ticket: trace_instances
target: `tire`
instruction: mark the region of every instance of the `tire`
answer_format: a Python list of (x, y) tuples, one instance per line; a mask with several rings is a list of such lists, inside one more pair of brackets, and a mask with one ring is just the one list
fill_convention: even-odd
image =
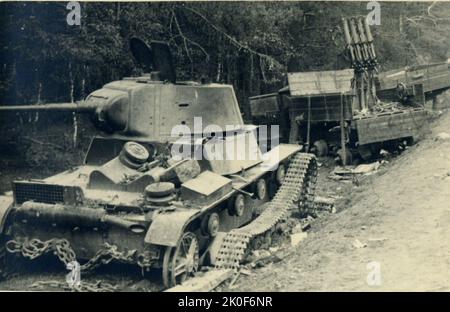
[(327, 155), (328, 155), (328, 146), (326, 141), (324, 140), (317, 140), (319, 141), (315, 141), (313, 145), (314, 147), (315, 152), (313, 153), (318, 157), (323, 157)]

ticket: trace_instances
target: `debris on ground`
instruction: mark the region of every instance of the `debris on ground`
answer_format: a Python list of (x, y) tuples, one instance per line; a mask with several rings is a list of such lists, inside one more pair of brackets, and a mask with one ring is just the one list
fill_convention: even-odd
[(292, 228), (291, 233), (299, 233), (303, 232), (303, 227), (301, 223), (298, 223)]
[(251, 269), (260, 268), (264, 267), (273, 263), (277, 263), (281, 261), (291, 254), (293, 251), (292, 249), (284, 247), (285, 248), (280, 248), (273, 251), (265, 250), (267, 249), (254, 250), (249, 258), (250, 262), (244, 268)]
[(337, 166), (331, 173), (328, 177), (329, 179), (334, 180), (346, 182), (344, 181), (350, 181), (355, 182), (356, 176), (361, 175), (368, 175), (372, 174), (377, 171), (382, 164), (387, 163), (386, 159), (381, 161), (377, 161), (369, 164), (363, 164), (356, 166), (349, 166), (343, 167)]
[(353, 247), (356, 247), (354, 248), (359, 249), (367, 247), (367, 244), (366, 243), (362, 243), (360, 240), (356, 239), (355, 239), (353, 243)]
[(314, 202), (316, 211), (324, 211), (332, 213), (333, 213), (337, 212), (335, 210), (334, 204), (335, 206), (335, 198), (330, 197), (316, 196), (315, 197)]
[(235, 284), (239, 277), (241, 272), (239, 271), (235, 273), (233, 277), (228, 286), (228, 289), (232, 289), (236, 287)]
[(450, 140), (450, 134), (446, 132), (441, 132), (436, 135), (435, 140)]
[(304, 218), (295, 220), (296, 219), (291, 219), (289, 222), (293, 223), (292, 224), (290, 227), (290, 233), (297, 233), (307, 231), (311, 226), (311, 221), (315, 219), (310, 215), (308, 215)]
[(202, 276), (190, 278), (181, 284), (166, 290), (166, 292), (206, 292), (210, 291), (227, 280), (234, 276), (234, 270), (228, 269), (222, 270), (211, 270), (202, 275)]
[(351, 170), (351, 173), (356, 174), (367, 174), (376, 171), (380, 167), (381, 163), (377, 161), (378, 162), (376, 162), (369, 164), (363, 164), (359, 165), (355, 168)]
[(240, 270), (240, 274), (242, 274), (248, 276), (252, 274), (253, 273), (249, 270), (245, 268), (243, 268)]
[(149, 290), (147, 289), (151, 289), (151, 282), (147, 279), (143, 279), (131, 285), (130, 287), (132, 290), (147, 291)]
[(278, 251), (279, 249), (279, 247), (270, 247), (269, 250), (271, 253), (274, 253)]
[(349, 176), (338, 175), (334, 174), (330, 174), (328, 177), (328, 179), (337, 181), (346, 182), (351, 182), (351, 177)]
[(340, 166), (336, 166), (332, 172), (332, 174), (341, 176), (345, 176), (351, 174), (354, 167), (355, 166), (348, 166), (344, 167)]
[(380, 245), (384, 243), (387, 239), (386, 237), (377, 237), (373, 238), (370, 238), (366, 241), (371, 245), (375, 244), (376, 245)]
[(263, 249), (258, 249), (260, 250), (256, 250), (252, 251), (252, 255), (250, 256), (250, 260), (251, 262), (255, 262), (268, 258), (272, 255), (270, 252), (270, 251)]
[(351, 182), (353, 177), (352, 170), (353, 166), (346, 166), (345, 168), (341, 166), (336, 166), (332, 172), (328, 175), (328, 179), (337, 181), (346, 182)]

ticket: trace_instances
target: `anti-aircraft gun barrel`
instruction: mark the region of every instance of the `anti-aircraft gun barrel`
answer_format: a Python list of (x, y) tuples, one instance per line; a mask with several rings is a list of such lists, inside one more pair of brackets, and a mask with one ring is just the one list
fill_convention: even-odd
[(98, 106), (81, 101), (82, 102), (70, 103), (50, 103), (46, 104), (24, 105), (0, 105), (0, 111), (13, 111), (11, 112), (20, 111), (36, 112), (39, 111), (70, 111), (82, 113), (88, 113), (92, 112), (96, 110)]

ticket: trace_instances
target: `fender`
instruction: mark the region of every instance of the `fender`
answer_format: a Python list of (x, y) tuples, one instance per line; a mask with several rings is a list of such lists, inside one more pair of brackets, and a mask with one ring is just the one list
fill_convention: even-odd
[(3, 232), (7, 216), (8, 216), (10, 210), (11, 210), (14, 201), (12, 196), (0, 196), (0, 234), (4, 233)]
[(200, 209), (190, 208), (192, 209), (187, 209), (171, 211), (161, 211), (153, 216), (153, 220), (146, 234), (144, 241), (149, 244), (159, 245), (172, 247), (176, 247), (178, 240), (181, 236), (185, 228), (195, 216), (201, 213)]

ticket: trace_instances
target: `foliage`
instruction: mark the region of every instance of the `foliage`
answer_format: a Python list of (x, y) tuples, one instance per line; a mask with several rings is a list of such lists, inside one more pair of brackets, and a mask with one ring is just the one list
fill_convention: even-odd
[[(74, 99), (78, 100), (110, 81), (140, 72), (129, 51), (128, 42), (131, 37), (140, 37), (147, 41), (152, 39), (168, 41), (176, 61), (178, 75), (181, 80), (198, 80), (202, 78), (212, 81), (233, 84), (244, 113), (248, 113), (247, 100), (248, 96), (274, 91), (285, 85), (286, 71), (330, 70), (350, 66), (345, 57), (341, 27), (341, 16), (367, 15), (366, 2), (232, 2), (173, 2), (133, 3), (127, 2), (113, 3), (81, 2), (81, 26), (70, 26), (66, 24), (67, 2), (34, 2), (0, 3), (0, 61), (0, 105), (45, 102), (70, 101), (72, 86)], [(422, 62), (442, 61), (448, 57), (450, 3), (427, 3), (381, 2), (381, 26), (372, 26), (377, 52), (383, 70)]]
[[(108, 81), (121, 78), (138, 70), (128, 50), (129, 37), (137, 36), (147, 40), (155, 39), (169, 41), (176, 59), (179, 76), (183, 79), (199, 79), (206, 76), (210, 80), (234, 84), (242, 100), (249, 95), (267, 91), (283, 84), (285, 71), (298, 71), (331, 69), (349, 66), (342, 54), (344, 49), (340, 29), (340, 17), (367, 14), (366, 2), (238, 2), (105, 3), (82, 3), (82, 26), (69, 26), (66, 22), (66, 2), (53, 3), (2, 3), (0, 17), (2, 49), (0, 54), (2, 62), (0, 96), (3, 103), (31, 103), (36, 102), (40, 83), (42, 88), (41, 101), (69, 100), (70, 70), (75, 82), (75, 98), (79, 99)], [(449, 4), (444, 3), (432, 4), (429, 11), (430, 3), (381, 3), (382, 25), (372, 27), (380, 60), (385, 67), (401, 66), (414, 63), (422, 57), (424, 61), (441, 60), (446, 57), (448, 42), (448, 16), (441, 16), (449, 11)], [(85, 91), (80, 86), (83, 79)]]

